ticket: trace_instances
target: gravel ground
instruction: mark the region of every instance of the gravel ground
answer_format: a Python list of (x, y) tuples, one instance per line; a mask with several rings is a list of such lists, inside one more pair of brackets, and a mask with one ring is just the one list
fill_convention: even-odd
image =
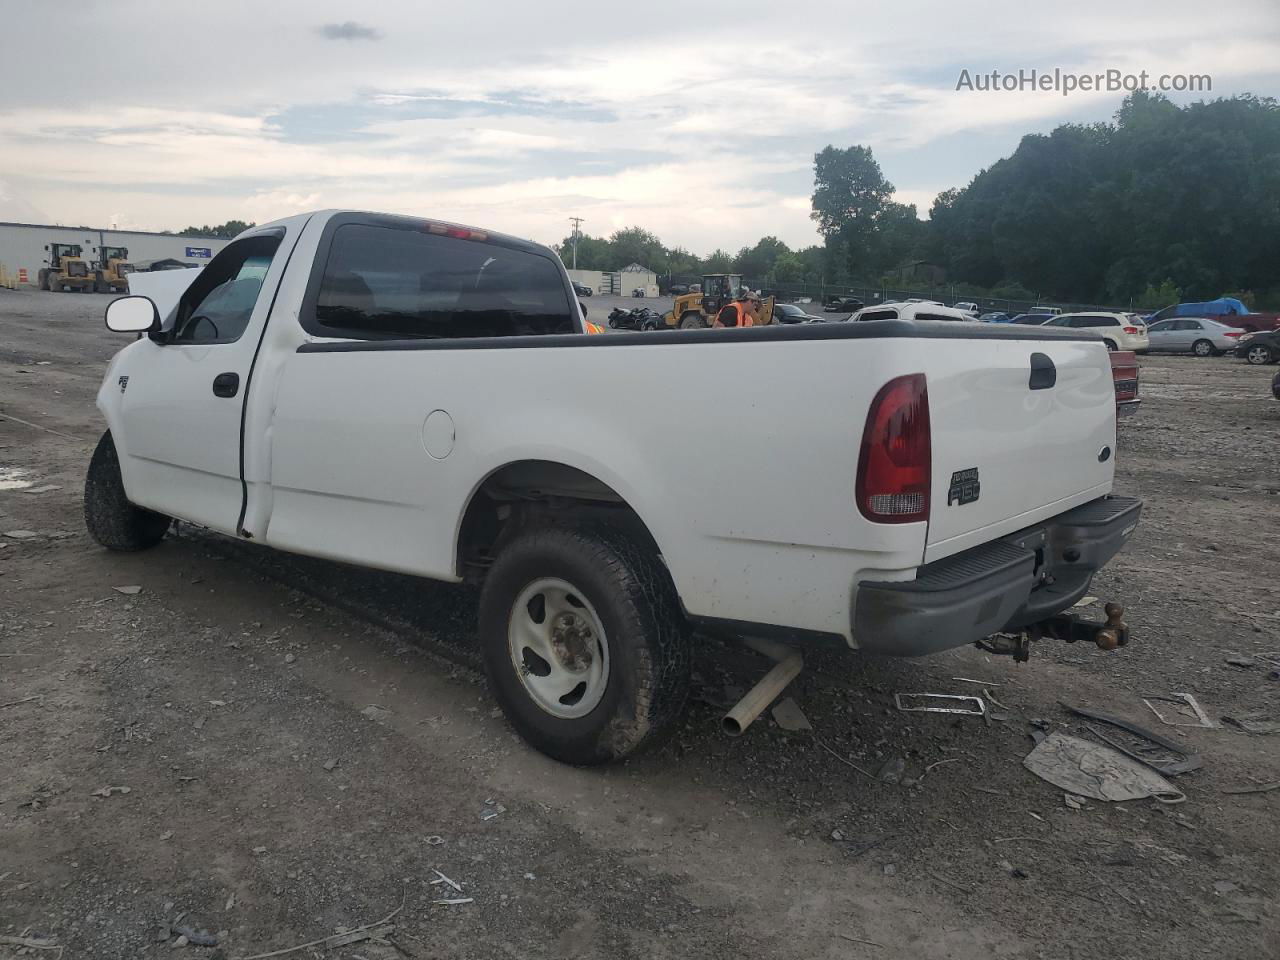
[[(1235, 729), (1159, 728), (1203, 755), (1204, 768), (1177, 778), (1185, 804), (1089, 802), (1079, 810), (1021, 766), (1037, 726), (1091, 736), (1059, 703), (1082, 704), (1160, 728), (1139, 697), (1189, 691), (1214, 717), (1280, 716), (1280, 686), (1262, 666), (1226, 662), (1280, 651), (1280, 479), (1275, 442), (1280, 405), (1268, 398), (1271, 373), (1228, 358), (1144, 357), (1142, 412), (1121, 427), (1118, 488), (1147, 500), (1137, 537), (1096, 582), (1095, 595), (1126, 601), (1135, 641), (1119, 653), (1042, 644), (1024, 666), (970, 648), (911, 662), (816, 654), (792, 691), (814, 730), (788, 734), (767, 718), (733, 741), (717, 731), (723, 706), (762, 669), (754, 657), (709, 640), (699, 648), (695, 696), (680, 731), (664, 751), (607, 771), (566, 769), (523, 747), (496, 714), (474, 665), (474, 596), (470, 590), (273, 554), (185, 527), (148, 554), (110, 556), (88, 540), (80, 517), (83, 468), (102, 425), (92, 403), (106, 359), (122, 344), (100, 324), (107, 297), (0, 291), (0, 802), (0, 959), (22, 951), (2, 938), (51, 938), (73, 958), (171, 956), (180, 927), (219, 937), (218, 947), (187, 947), (206, 957), (244, 957), (306, 943), (396, 914), (384, 938), (293, 956), (390, 957), (1249, 958), (1280, 955), (1280, 792), (1237, 794), (1228, 790), (1280, 780), (1280, 738)], [(895, 712), (894, 692), (979, 693), (984, 687), (1000, 702), (991, 721)], [(901, 783), (867, 778), (850, 763), (872, 773), (902, 760)]]

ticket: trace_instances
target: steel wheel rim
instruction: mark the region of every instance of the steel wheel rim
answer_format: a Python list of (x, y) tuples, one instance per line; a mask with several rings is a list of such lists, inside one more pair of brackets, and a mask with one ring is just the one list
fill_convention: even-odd
[(1269, 351), (1262, 347), (1253, 347), (1247, 353), (1247, 359), (1252, 363), (1258, 364), (1265, 363), (1269, 357)]
[(586, 715), (596, 708), (603, 698), (609, 679), (609, 647), (600, 617), (581, 591), (566, 581), (558, 578), (540, 578), (522, 590), (512, 607), (508, 624), (509, 653), (514, 671), (531, 700), (546, 713), (560, 719), (575, 719)]
[(1208, 356), (1213, 347), (1204, 341), (1198, 341), (1193, 348), (1195, 353), (1200, 356)]

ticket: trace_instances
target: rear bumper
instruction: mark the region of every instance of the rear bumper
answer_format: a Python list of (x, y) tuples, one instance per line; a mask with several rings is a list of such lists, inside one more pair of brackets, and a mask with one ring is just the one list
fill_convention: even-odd
[(1139, 522), (1141, 500), (1125, 497), (1103, 497), (1013, 534), (921, 567), (913, 582), (860, 582), (853, 613), (853, 634), (860, 650), (898, 656), (917, 656), (965, 645), (997, 632), (1016, 630), (1068, 609), (1086, 593), (1095, 572), (1107, 563), (1123, 546)]

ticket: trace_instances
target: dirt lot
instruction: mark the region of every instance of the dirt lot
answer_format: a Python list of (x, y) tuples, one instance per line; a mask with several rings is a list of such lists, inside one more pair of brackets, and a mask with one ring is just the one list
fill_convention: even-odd
[[(1122, 428), (1118, 488), (1147, 500), (1138, 536), (1097, 582), (1093, 594), (1125, 600), (1136, 641), (1118, 653), (1043, 644), (1023, 666), (970, 649), (906, 663), (819, 655), (792, 690), (815, 730), (786, 734), (767, 717), (736, 741), (718, 733), (725, 687), (753, 682), (759, 661), (709, 642), (700, 651), (695, 699), (678, 734), (665, 750), (617, 769), (569, 770), (525, 749), (491, 708), (472, 648), (474, 598), (468, 590), (269, 554), (184, 527), (152, 553), (110, 556), (87, 539), (81, 519), (82, 468), (102, 427), (92, 401), (106, 360), (121, 344), (100, 323), (106, 296), (0, 292), (0, 926), (0, 937), (53, 938), (72, 958), (170, 956), (170, 924), (213, 932), (221, 946), (187, 948), (205, 956), (246, 957), (310, 942), (396, 914), (385, 940), (290, 954), (354, 958), (586, 957), (975, 958), (1251, 958), (1280, 956), (1280, 792), (1227, 792), (1280, 779), (1280, 738), (1233, 729), (1161, 728), (1139, 696), (1189, 691), (1214, 717), (1280, 716), (1280, 685), (1262, 664), (1231, 666), (1227, 658), (1280, 651), (1280, 465), (1275, 441), (1280, 405), (1267, 397), (1271, 372), (1228, 359), (1145, 358), (1142, 413)], [(1162, 730), (1203, 754), (1204, 768), (1175, 778), (1185, 804), (1091, 802), (1078, 811), (1021, 765), (1037, 723), (1090, 738), (1059, 701), (1092, 706)], [(980, 678), (1002, 706), (993, 721), (898, 713), (893, 692), (981, 692), (954, 677)], [(873, 773), (895, 757), (906, 761), (899, 784), (864, 777), (849, 762)]]

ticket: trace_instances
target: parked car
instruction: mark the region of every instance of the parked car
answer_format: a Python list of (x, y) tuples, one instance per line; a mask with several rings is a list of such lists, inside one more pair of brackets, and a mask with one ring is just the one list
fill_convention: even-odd
[(1161, 352), (1193, 353), (1198, 356), (1207, 357), (1234, 350), (1243, 332), (1237, 329), (1207, 318), (1181, 318), (1158, 321), (1147, 327), (1150, 351)]
[(1013, 315), (1006, 312), (993, 311), (982, 314), (977, 319), (982, 322), (1005, 323), (1010, 323), (1013, 319)]
[(590, 286), (574, 281), (572, 284), (576, 294), (581, 297), (589, 297), (593, 295), (593, 291)]
[(1141, 354), (1149, 349), (1149, 338), (1146, 329), (1131, 323), (1125, 314), (1105, 312), (1082, 312), (1054, 316), (1044, 325), (1052, 327), (1064, 327), (1072, 329), (1089, 329), (1101, 335), (1109, 350), (1131, 350)]
[(852, 321), (865, 321), (889, 319), (935, 321), (975, 321), (974, 316), (968, 312), (939, 304), (933, 301), (911, 300), (898, 303), (887, 303), (861, 309), (848, 319)]
[(670, 286), (668, 291), (669, 295), (674, 296), (683, 295), (691, 291), (688, 284), (678, 283)]
[[(118, 297), (105, 309), (108, 329), (137, 336), (111, 359), (96, 400), (107, 426), (88, 465), (84, 502), (88, 532), (104, 548), (136, 552), (160, 543), (175, 517), (263, 547), (479, 587), (478, 646), (495, 697), (517, 733), (554, 758), (579, 765), (619, 759), (671, 732), (688, 695), (696, 625), (742, 634), (780, 633), (895, 655), (920, 655), (974, 643), (1001, 632), (1086, 637), (1111, 650), (1125, 639), (1116, 628), (1057, 617), (1088, 592), (1094, 574), (1124, 546), (1139, 521), (1141, 501), (1114, 495), (1116, 419), (1108, 356), (1080, 331), (1000, 328), (989, 325), (820, 324), (587, 335), (567, 273), (553, 250), (521, 239), (418, 218), (324, 210), (252, 227), (218, 252), (164, 318), (145, 296)], [(788, 490), (804, 464), (804, 496), (725, 497), (725, 464), (760, 490)], [(769, 384), (769, 400), (744, 417), (708, 415), (748, 384)], [(583, 396), (618, 396), (638, 415), (618, 417), (619, 403), (585, 403)], [(145, 559), (128, 565), (144, 577)]]
[(1014, 324), (1035, 326), (1039, 325), (1043, 325), (1056, 316), (1056, 314), (1032, 312), (1015, 315), (1009, 322)]
[(809, 314), (797, 305), (788, 303), (775, 303), (773, 310), (773, 318), (775, 323), (785, 323), (789, 324), (822, 321), (824, 318)]
[(864, 305), (862, 301), (855, 297), (837, 297), (829, 301), (824, 307), (824, 312), (849, 313), (862, 309)]
[(976, 315), (978, 314), (979, 310), (978, 304), (974, 302), (963, 301), (953, 304), (954, 308)]
[(1186, 302), (1167, 306), (1148, 317), (1148, 323), (1174, 318), (1197, 317), (1209, 318), (1247, 332), (1280, 329), (1280, 313), (1254, 313), (1239, 299), (1231, 297), (1221, 297), (1215, 300), (1200, 302)]
[(1250, 364), (1261, 365), (1271, 363), (1280, 360), (1280, 331), (1266, 331), (1243, 334), (1238, 340), (1234, 349), (1235, 356), (1247, 360)]

